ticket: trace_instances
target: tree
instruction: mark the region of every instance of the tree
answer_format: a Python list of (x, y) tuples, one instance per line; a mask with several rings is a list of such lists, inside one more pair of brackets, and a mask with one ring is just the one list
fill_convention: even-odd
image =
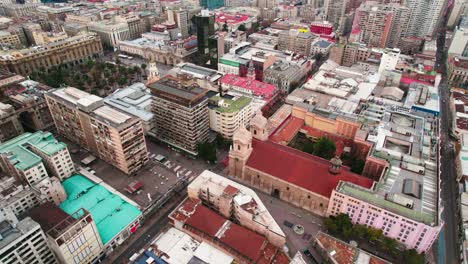
[(146, 70), (147, 66), (147, 65), (143, 63), (142, 65), (141, 63), (141, 68), (144, 72)]
[(355, 225), (353, 225), (353, 235), (358, 238), (365, 238), (367, 235), (367, 229), (368, 229), (365, 225), (357, 224)]
[(226, 32), (230, 31), (228, 29), (228, 25), (226, 21), (225, 21), (224, 25), (223, 23), (222, 31)]
[(416, 250), (412, 249), (410, 250), (405, 250), (403, 253), (403, 258), (407, 264), (423, 264), (424, 262), (424, 256), (420, 254), (417, 253)]
[(363, 170), (365, 165), (365, 161), (364, 161), (360, 159), (356, 160), (352, 163), (351, 171), (358, 174), (361, 174)]
[(336, 224), (340, 232), (343, 233), (343, 231), (347, 229), (351, 229), (353, 225), (351, 221), (351, 220), (347, 214), (340, 214), (334, 217), (335, 221)]
[(383, 237), (382, 240), (382, 245), (384, 250), (388, 252), (392, 255), (394, 255), (396, 251), (396, 248), (398, 245), (397, 241), (391, 238), (385, 237)]
[(302, 151), (303, 151), (307, 153), (312, 154), (314, 153), (314, 143), (309, 140), (308, 140), (303, 144)]
[(336, 149), (335, 143), (331, 140), (325, 137), (321, 137), (315, 142), (314, 147), (313, 155), (314, 154), (315, 155), (323, 158), (329, 160), (334, 157)]
[(318, 62), (320, 62), (324, 57), (322, 53), (319, 52), (314, 55), (314, 59)]
[(374, 241), (374, 242), (381, 239), (383, 235), (382, 230), (377, 229), (373, 228), (368, 228), (367, 233), (367, 235), (370, 241)]
[(225, 138), (220, 134), (218, 133), (216, 136), (215, 142), (217, 147), (221, 149), (223, 149), (228, 150), (230, 147), (232, 143), (232, 140)]
[(338, 227), (335, 222), (332, 218), (325, 218), (323, 222), (324, 225), (327, 231), (333, 235), (339, 234), (338, 233)]
[(210, 163), (216, 163), (217, 158), (216, 157), (216, 147), (213, 145), (215, 144), (205, 143), (200, 143), (197, 145), (197, 149), (199, 157), (209, 162)]
[(238, 30), (241, 31), (245, 32), (247, 29), (245, 25), (244, 24), (240, 24), (242, 25), (239, 25)]

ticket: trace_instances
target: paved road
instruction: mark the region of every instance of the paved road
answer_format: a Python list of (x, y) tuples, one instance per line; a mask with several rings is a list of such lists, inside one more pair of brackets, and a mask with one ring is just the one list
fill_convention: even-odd
[(456, 181), (457, 173), (454, 165), (456, 157), (453, 148), (453, 142), (449, 135), (451, 119), (449, 100), (450, 95), (449, 88), (446, 82), (447, 80), (445, 73), (445, 61), (443, 61), (443, 56), (445, 44), (445, 32), (446, 18), (440, 29), (437, 41), (438, 47), (436, 65), (440, 65), (444, 74), (439, 88), (440, 94), (440, 108), (441, 112), (440, 121), (440, 160), (441, 194), (443, 211), (442, 215), (442, 219), (445, 223), (440, 238), (442, 240), (438, 249), (439, 257), (438, 256), (439, 263), (459, 263), (459, 258), (458, 253), (459, 249), (458, 228), (458, 191), (458, 185)]
[[(118, 264), (128, 263), (129, 258), (135, 253), (146, 247), (151, 241), (155, 239), (157, 234), (163, 230), (169, 223), (168, 215), (175, 209), (186, 196), (186, 192), (185, 191), (175, 196), (158, 212), (148, 218), (140, 230), (139, 234), (135, 234), (135, 236), (140, 236), (136, 238), (129, 237), (129, 241), (124, 242), (124, 245), (119, 246), (116, 251), (112, 252), (110, 256), (106, 257), (103, 263), (107, 263)], [(130, 245), (126, 245), (127, 242)]]

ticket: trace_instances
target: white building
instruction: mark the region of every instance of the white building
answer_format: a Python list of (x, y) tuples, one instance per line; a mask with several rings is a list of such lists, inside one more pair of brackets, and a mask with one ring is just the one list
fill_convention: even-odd
[(398, 49), (385, 49), (382, 55), (378, 71), (379, 74), (382, 74), (385, 70), (389, 70), (390, 71), (394, 70), (398, 62), (400, 54), (400, 50)]
[(111, 21), (105, 22), (100, 21), (98, 22), (89, 23), (88, 28), (89, 30), (97, 33), (101, 39), (102, 43), (112, 47), (118, 47), (119, 41), (129, 40), (131, 36), (130, 35), (130, 30), (127, 23), (123, 22), (118, 23), (114, 22), (109, 22)]
[(468, 55), (468, 28), (457, 28), (454, 33), (448, 52), (449, 55), (454, 56), (458, 56), (467, 57)]
[(54, 255), (48, 246), (46, 237), (39, 224), (31, 219), (30, 217), (26, 217), (26, 218), (17, 223), (12, 223), (5, 221), (0, 222), (0, 237), (3, 237), (0, 241), (0, 263), (17, 264), (30, 263), (53, 264), (58, 263)]
[(447, 4), (448, 0), (430, 0), (426, 1), (416, 0), (409, 0), (405, 2), (407, 7), (411, 9), (411, 13), (408, 30), (407, 32), (407, 36), (420, 37), (424, 37), (428, 36), (433, 37), (437, 31), (438, 27), (443, 15), (444, 9)]
[(210, 98), (209, 112), (210, 120), (210, 129), (219, 133), (224, 137), (230, 139), (234, 133), (241, 125), (248, 126), (253, 115), (252, 108), (252, 99), (244, 96), (238, 97), (227, 95), (221, 97), (218, 95)]

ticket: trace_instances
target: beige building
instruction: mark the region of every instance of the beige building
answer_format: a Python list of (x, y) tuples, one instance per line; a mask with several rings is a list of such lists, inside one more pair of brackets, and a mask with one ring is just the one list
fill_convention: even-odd
[(248, 125), (253, 114), (252, 111), (252, 99), (244, 96), (231, 98), (229, 98), (233, 96), (227, 97), (214, 96), (210, 98), (209, 114), (210, 118), (210, 128), (214, 131), (219, 133), (226, 138), (231, 139), (235, 131), (242, 125)]
[(310, 50), (311, 44), (314, 38), (313, 35), (307, 32), (301, 32), (296, 29), (292, 29), (288, 30), (282, 31), (278, 34), (278, 49), (281, 50), (290, 51), (298, 53), (307, 56), (310, 54)]
[(67, 65), (72, 65), (80, 63), (90, 59), (98, 57), (102, 55), (102, 46), (99, 37), (92, 33), (83, 33), (60, 41), (50, 43), (39, 47), (35, 47), (19, 50), (0, 51), (0, 68), (6, 69), (12, 72), (26, 76), (35, 71), (42, 69), (47, 69), (53, 66), (62, 64)]
[(59, 89), (46, 94), (46, 99), (50, 109), (56, 126), (59, 133), (96, 155), (101, 159), (111, 164), (127, 174), (135, 174), (148, 160), (148, 155), (145, 142), (142, 121), (138, 118), (125, 113), (110, 106), (104, 105), (103, 99), (72, 87)]
[(286, 236), (269, 212), (255, 191), (245, 186), (233, 181), (205, 169), (187, 188), (188, 197), (194, 199), (199, 199), (209, 206), (212, 206), (218, 212), (226, 218), (234, 217), (239, 224), (266, 237), (268, 241), (277, 247), (283, 247), (286, 243)]
[(126, 22), (108, 21), (99, 21), (88, 24), (89, 31), (95, 32), (99, 36), (101, 40), (103, 45), (107, 45), (110, 47), (118, 47), (119, 41), (122, 41), (131, 39), (130, 30), (128, 25)]
[(454, 87), (464, 88), (468, 88), (468, 58), (466, 57), (450, 57), (448, 63), (448, 73), (449, 83)]
[(208, 99), (205, 96), (208, 90), (202, 88), (192, 79), (177, 78), (172, 76), (167, 76), (154, 83), (148, 85), (153, 96), (152, 109), (154, 116), (155, 127), (154, 131), (150, 131), (149, 134), (154, 136), (163, 142), (171, 145), (192, 155), (197, 155), (197, 144), (207, 141), (209, 129)]
[(5, 16), (12, 17), (19, 17), (32, 16), (36, 11), (37, 7), (42, 6), (42, 4), (38, 3), (26, 3), (24, 4), (10, 4), (4, 5), (2, 6)]
[(34, 41), (35, 45), (42, 45), (54, 42), (66, 40), (68, 37), (67, 33), (63, 31), (54, 32), (34, 31), (32, 34)]
[(103, 245), (98, 233), (97, 227), (92, 218), (90, 213), (83, 209), (80, 209), (70, 216), (52, 203), (46, 203), (31, 211), (30, 217), (40, 224), (46, 234), (48, 243), (60, 263), (66, 264), (85, 263), (93, 263), (103, 254)]
[(11, 34), (10, 32), (2, 30), (1, 32), (0, 30), (0, 45), (1, 47), (10, 48), (16, 48), (21, 46), (22, 44), (20, 39), (18, 35), (16, 34)]

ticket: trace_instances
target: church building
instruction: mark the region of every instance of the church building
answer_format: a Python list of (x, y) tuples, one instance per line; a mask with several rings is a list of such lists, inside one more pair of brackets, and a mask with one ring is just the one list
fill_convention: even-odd
[(293, 148), (275, 143), (269, 140), (269, 133), (267, 129), (267, 120), (259, 111), (252, 119), (248, 131), (243, 125), (233, 134), (233, 144), (229, 153), (229, 175), (239, 179), (246, 184), (270, 194), (275, 197), (314, 213), (324, 216), (327, 210), (331, 194), (340, 181), (347, 181), (369, 189), (375, 184), (373, 180), (351, 172), (348, 167), (343, 166), (339, 157), (328, 160), (297, 150)]

